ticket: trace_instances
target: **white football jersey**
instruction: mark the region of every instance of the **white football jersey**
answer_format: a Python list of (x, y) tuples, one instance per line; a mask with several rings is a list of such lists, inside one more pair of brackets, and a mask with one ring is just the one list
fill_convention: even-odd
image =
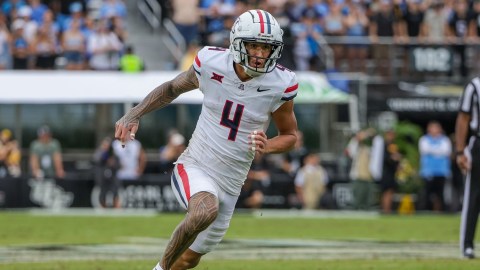
[(199, 88), (204, 94), (202, 110), (194, 132), (187, 148), (177, 162), (193, 162), (205, 169), (208, 174), (229, 194), (238, 195), (245, 180), (255, 153), (251, 149), (248, 136), (254, 131), (266, 131), (273, 113), (285, 102), (292, 99), (297, 95), (298, 85), (295, 73), (279, 65), (271, 72), (252, 79), (246, 82), (240, 80), (234, 70), (233, 57), (228, 49), (212, 47), (204, 47), (196, 56), (193, 64), (199, 83)]

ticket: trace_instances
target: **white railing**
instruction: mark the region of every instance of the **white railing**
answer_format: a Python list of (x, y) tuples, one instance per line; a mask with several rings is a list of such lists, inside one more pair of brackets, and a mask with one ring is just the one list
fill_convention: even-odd
[(320, 53), (319, 57), (320, 59), (324, 64), (326, 69), (329, 70), (333, 69), (335, 65), (334, 60), (334, 54), (332, 49), (328, 44), (324, 37), (320, 35), (320, 37), (316, 39), (316, 41), (321, 50), (320, 49)]
[(149, 24), (153, 31), (160, 29), (161, 25), (162, 18), (161, 16), (162, 12), (160, 4), (157, 1), (153, 0), (140, 0), (142, 1), (137, 1), (137, 6), (139, 10)]
[(186, 45), (185, 41), (183, 37), (175, 25), (170, 19), (166, 18), (162, 18), (162, 8), (158, 2), (154, 0), (141, 0), (137, 2), (137, 6), (140, 12), (146, 20), (152, 29), (154, 33), (158, 30), (161, 30), (162, 25), (166, 35), (162, 36), (162, 41), (165, 45), (168, 50), (174, 58), (177, 64), (182, 60), (183, 56), (186, 51)]
[(186, 44), (185, 40), (178, 30), (174, 23), (170, 20), (171, 19), (166, 18), (163, 21), (163, 25), (168, 34), (168, 38), (163, 40), (165, 41), (164, 42), (171, 53), (177, 62), (178, 64), (182, 60), (183, 56), (186, 51)]

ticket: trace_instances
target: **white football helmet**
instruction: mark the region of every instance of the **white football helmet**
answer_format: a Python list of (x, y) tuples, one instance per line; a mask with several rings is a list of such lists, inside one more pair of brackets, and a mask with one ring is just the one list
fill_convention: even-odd
[[(276, 61), (281, 57), (281, 53), (283, 49), (283, 31), (274, 17), (269, 13), (265, 11), (256, 9), (258, 10), (250, 10), (240, 15), (235, 22), (230, 33), (230, 50), (233, 55), (234, 62), (243, 66), (245, 71), (249, 76), (254, 77), (273, 71), (276, 65)], [(266, 43), (272, 45), (272, 51), (266, 59), (264, 67), (262, 68), (253, 67), (249, 65), (249, 56), (245, 46), (245, 42), (249, 42)]]

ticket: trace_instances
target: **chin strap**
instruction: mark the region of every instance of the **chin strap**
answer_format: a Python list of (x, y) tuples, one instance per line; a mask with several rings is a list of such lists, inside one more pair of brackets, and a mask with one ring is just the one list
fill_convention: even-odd
[(251, 78), (262, 76), (260, 75), (265, 74), (263, 73), (257, 72), (252, 70), (245, 66), (242, 66), (245, 72), (248, 76), (253, 77)]

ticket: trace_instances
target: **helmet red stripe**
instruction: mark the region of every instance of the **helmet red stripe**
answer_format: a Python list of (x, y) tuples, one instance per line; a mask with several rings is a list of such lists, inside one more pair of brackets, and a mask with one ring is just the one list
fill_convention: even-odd
[(261, 32), (262, 33), (264, 33), (264, 20), (262, 12), (259, 10), (257, 10), (257, 14), (258, 14), (260, 20)]

